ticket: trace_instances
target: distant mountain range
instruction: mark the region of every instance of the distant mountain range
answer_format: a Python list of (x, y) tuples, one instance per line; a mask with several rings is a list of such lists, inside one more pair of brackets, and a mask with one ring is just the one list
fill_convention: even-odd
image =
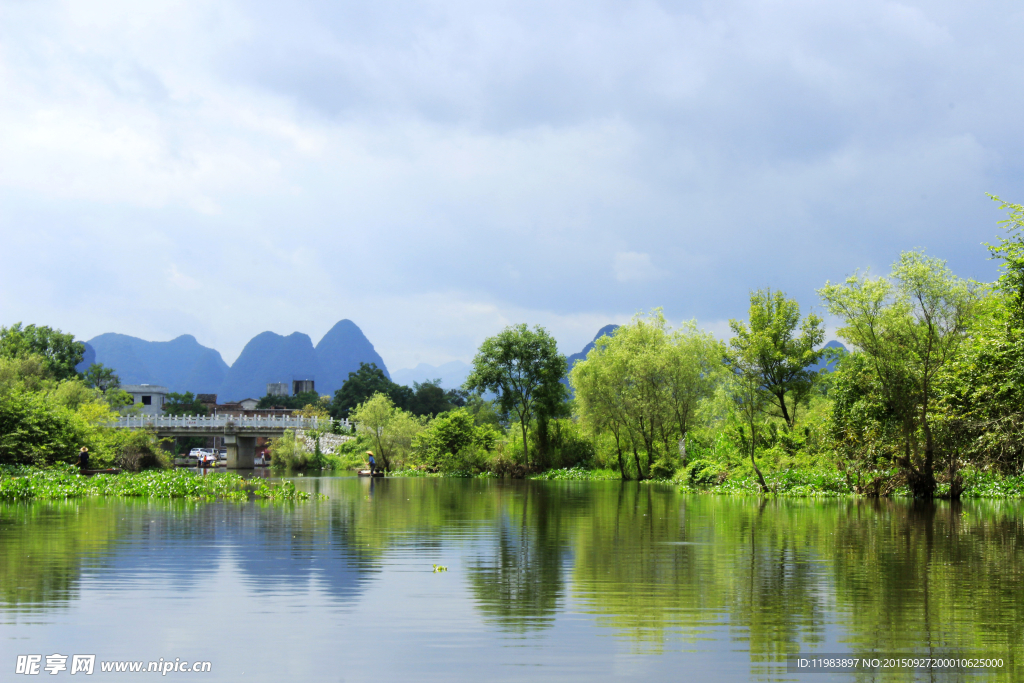
[(382, 359), (356, 324), (349, 320), (341, 320), (314, 347), (309, 336), (298, 332), (286, 336), (264, 331), (249, 342), (233, 365), (228, 367), (217, 350), (200, 345), (192, 335), (183, 335), (169, 342), (153, 342), (115, 333), (102, 334), (86, 342), (86, 353), (79, 370), (83, 370), (94, 362), (113, 368), (124, 384), (159, 384), (174, 392), (216, 393), (220, 402), (263, 397), (266, 393), (268, 383), (279, 382), (290, 384), (295, 379), (313, 379), (319, 394), (331, 394), (343, 384), (349, 373), (358, 370), (360, 362), (374, 363), (388, 375), (388, 371)]
[[(86, 349), (83, 361), (77, 368), (82, 372), (95, 362), (115, 369), (123, 384), (154, 384), (166, 386), (170, 391), (217, 394), (220, 402), (264, 397), (269, 383), (282, 382), (291, 385), (292, 380), (313, 379), (319, 394), (333, 394), (358, 367), (361, 362), (374, 363), (393, 381), (406, 385), (440, 379), (440, 386), (446, 389), (461, 387), (472, 370), (469, 364), (456, 360), (437, 366), (423, 364), (389, 373), (381, 357), (357, 325), (348, 319), (340, 321), (314, 346), (309, 336), (299, 332), (284, 336), (268, 331), (259, 334), (249, 342), (233, 365), (228, 366), (217, 350), (200, 345), (192, 335), (183, 335), (168, 342), (153, 342), (117, 333), (102, 334), (85, 343)], [(577, 362), (584, 359), (600, 337), (613, 334), (619, 325), (609, 324), (599, 330), (592, 341), (579, 352), (567, 356), (569, 370)], [(832, 370), (834, 363), (822, 362), (812, 368)], [(839, 341), (830, 341), (825, 347), (846, 349)]]

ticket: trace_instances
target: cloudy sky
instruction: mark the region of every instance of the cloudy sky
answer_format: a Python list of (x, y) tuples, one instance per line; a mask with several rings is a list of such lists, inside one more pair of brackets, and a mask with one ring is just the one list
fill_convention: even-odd
[(996, 271), (981, 243), (995, 240), (1000, 212), (985, 192), (1024, 202), (1024, 3), (1006, 2), (834, 0), (676, 2), (485, 0), (338, 2), (63, 2), (0, 0), (0, 325), (20, 321), (56, 326), (83, 339), (111, 331), (162, 341), (188, 332), (232, 362), (248, 339), (263, 330), (309, 333), (315, 343), (338, 319), (350, 318), (364, 330), (391, 369), (470, 358), (482, 339), (518, 321), (547, 326), (567, 354), (580, 349), (602, 325), (660, 305), (672, 321), (691, 318), (720, 333), (730, 317), (744, 317), (749, 289), (772, 285), (821, 310), (814, 289), (863, 267), (883, 272), (901, 250), (922, 246), (962, 275), (991, 281)]

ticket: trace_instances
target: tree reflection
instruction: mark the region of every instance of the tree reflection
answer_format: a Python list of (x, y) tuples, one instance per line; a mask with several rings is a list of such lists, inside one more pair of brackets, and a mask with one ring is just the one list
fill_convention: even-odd
[(564, 590), (564, 567), (570, 556), (567, 531), (563, 527), (566, 516), (570, 516), (577, 507), (568, 500), (563, 501), (548, 487), (527, 486), (511, 488), (501, 496), (503, 504), (494, 523), (497, 528), (494, 546), (467, 567), (470, 585), (482, 613), (505, 631), (521, 633), (543, 629), (551, 625), (560, 606)]

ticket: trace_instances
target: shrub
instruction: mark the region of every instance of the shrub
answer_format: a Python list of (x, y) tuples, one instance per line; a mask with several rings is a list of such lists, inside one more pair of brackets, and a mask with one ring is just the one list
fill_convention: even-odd
[(129, 431), (125, 430), (122, 434), (114, 461), (115, 466), (126, 470), (135, 472), (148, 469), (162, 469), (169, 466), (169, 458), (167, 453), (161, 448), (155, 435), (146, 431)]
[(279, 470), (297, 469), (304, 470), (307, 465), (307, 454), (301, 441), (297, 440), (293, 430), (286, 430), (282, 436), (271, 441), (269, 448), (272, 457), (271, 462), (272, 469)]
[(722, 482), (727, 475), (727, 470), (721, 463), (714, 461), (703, 459), (695, 459), (690, 462), (686, 469), (686, 480), (688, 484), (695, 486), (708, 486), (717, 484)]
[(47, 400), (42, 393), (10, 392), (0, 394), (0, 464), (23, 464), (48, 465), (57, 462), (76, 462), (79, 448), (88, 438), (89, 426), (73, 412), (64, 407)]
[(414, 443), (414, 457), (416, 462), (430, 470), (452, 475), (457, 472), (469, 475), (475, 474), (488, 468), (488, 451), (494, 447), (499, 435), (491, 425), (476, 426), (473, 417), (466, 409), (456, 409), (440, 415), (430, 422), (426, 428), (416, 436)]
[(657, 479), (671, 479), (674, 475), (677, 469), (676, 464), (672, 459), (663, 456), (659, 459), (651, 466), (650, 471), (651, 477)]

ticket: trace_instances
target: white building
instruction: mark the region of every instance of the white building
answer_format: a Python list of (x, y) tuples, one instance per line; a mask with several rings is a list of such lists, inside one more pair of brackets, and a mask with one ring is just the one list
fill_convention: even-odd
[(250, 411), (256, 409), (258, 404), (258, 399), (247, 398), (238, 402), (241, 406), (243, 410)]
[(140, 385), (123, 385), (119, 388), (128, 393), (132, 396), (134, 404), (142, 406), (142, 413), (148, 415), (159, 415), (163, 414), (165, 399), (168, 389), (165, 387), (157, 385), (142, 384)]

